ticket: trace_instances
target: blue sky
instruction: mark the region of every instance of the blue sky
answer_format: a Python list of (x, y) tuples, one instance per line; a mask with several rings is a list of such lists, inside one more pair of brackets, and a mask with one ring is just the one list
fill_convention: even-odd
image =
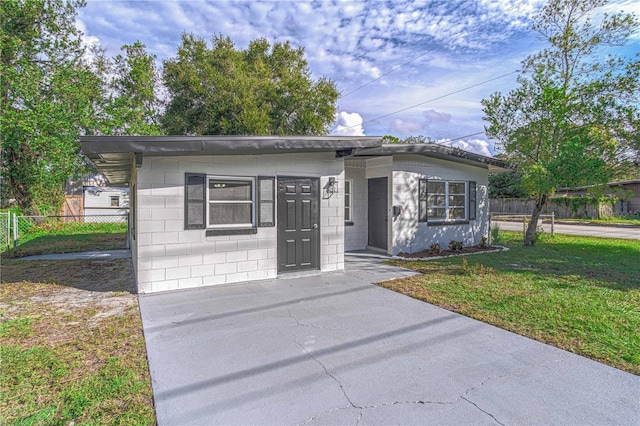
[[(485, 154), (495, 154), (493, 144), (483, 133), (481, 100), (496, 91), (507, 91), (515, 87), (516, 71), (524, 57), (544, 46), (528, 26), (544, 2), (539, 0), (337, 1), (171, 1), (126, 1), (88, 0), (87, 6), (79, 11), (78, 23), (89, 43), (98, 43), (112, 55), (119, 53), (120, 46), (139, 40), (161, 61), (174, 55), (184, 31), (208, 39), (215, 34), (229, 35), (240, 49), (257, 37), (265, 37), (271, 41), (287, 41), (305, 48), (306, 57), (315, 78), (325, 76), (335, 81), (343, 96), (337, 101), (340, 114), (333, 129), (333, 134), (370, 135), (393, 135), (401, 138), (411, 135), (425, 135), (442, 143)], [(622, 10), (640, 15), (640, 1), (619, 0), (607, 6), (605, 11), (614, 12)], [(640, 34), (636, 34), (623, 52), (629, 54), (640, 51)]]

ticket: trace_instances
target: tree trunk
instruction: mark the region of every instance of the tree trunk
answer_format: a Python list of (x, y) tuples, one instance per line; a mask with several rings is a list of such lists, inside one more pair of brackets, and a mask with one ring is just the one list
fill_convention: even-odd
[(533, 246), (536, 241), (536, 233), (538, 221), (542, 210), (545, 205), (547, 201), (548, 197), (547, 195), (539, 195), (537, 199), (529, 222), (527, 228), (524, 239), (524, 246)]

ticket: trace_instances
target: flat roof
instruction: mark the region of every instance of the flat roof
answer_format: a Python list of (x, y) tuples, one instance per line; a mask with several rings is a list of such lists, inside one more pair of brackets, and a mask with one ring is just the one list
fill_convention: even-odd
[(367, 148), (357, 148), (353, 154), (353, 157), (363, 157), (384, 156), (396, 154), (414, 154), (441, 159), (488, 169), (490, 173), (499, 172), (507, 172), (516, 170), (516, 165), (491, 157), (489, 157), (463, 150), (433, 143), (423, 143), (419, 144), (383, 144), (382, 146)]
[(491, 172), (514, 171), (515, 165), (503, 161), (458, 149), (432, 143), (422, 144), (382, 144), (382, 137), (354, 136), (80, 136), (81, 150), (90, 159), (105, 176), (111, 185), (128, 183), (134, 162), (140, 166), (143, 157), (205, 155), (253, 155), (295, 153), (332, 152), (341, 157), (363, 157), (386, 156), (397, 154), (415, 154), (484, 168)]
[(80, 136), (82, 152), (89, 158), (106, 177), (111, 184), (129, 182), (133, 159), (140, 163), (142, 157), (202, 155), (252, 155), (312, 152), (334, 152), (349, 156), (353, 149), (381, 146), (383, 137), (351, 136)]

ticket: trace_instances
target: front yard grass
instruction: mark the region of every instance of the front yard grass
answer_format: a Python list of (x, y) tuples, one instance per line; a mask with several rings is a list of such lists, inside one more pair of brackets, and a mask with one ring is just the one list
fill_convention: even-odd
[(590, 358), (635, 374), (640, 374), (640, 241), (562, 235), (546, 236), (533, 247), (523, 247), (522, 234), (503, 232), (503, 240), (509, 251), (489, 254), (427, 261), (393, 261), (396, 265), (411, 268), (424, 274), (408, 278), (379, 283), (379, 285), (482, 321)]
[(81, 260), (57, 261), (2, 261), (2, 282), (0, 292), (0, 424), (27, 425), (113, 424), (155, 424), (155, 418), (146, 351), (137, 299), (133, 293), (134, 278), (130, 259), (93, 261)]

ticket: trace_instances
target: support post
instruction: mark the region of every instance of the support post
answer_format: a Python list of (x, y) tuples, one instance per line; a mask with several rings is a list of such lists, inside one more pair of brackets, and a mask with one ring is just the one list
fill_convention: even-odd
[(554, 233), (555, 215), (555, 214), (553, 211), (551, 214), (551, 234), (553, 237)]

